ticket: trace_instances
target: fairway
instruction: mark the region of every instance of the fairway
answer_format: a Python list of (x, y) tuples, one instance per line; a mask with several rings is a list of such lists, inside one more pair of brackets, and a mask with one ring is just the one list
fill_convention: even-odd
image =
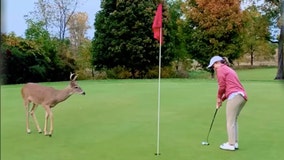
[[(168, 160), (270, 160), (283, 159), (284, 129), (283, 125), (284, 119), (284, 86), (282, 82), (273, 80), (276, 72), (275, 68), (267, 69), (239, 70), (239, 77), (247, 91), (249, 100), (241, 113), (239, 120), (239, 132), (240, 136), (239, 145), (240, 149), (234, 152), (220, 150), (219, 145), (226, 141), (225, 114), (225, 106), (221, 107), (216, 117), (209, 139), (210, 145), (206, 146), (200, 145), (206, 138), (215, 108), (217, 85), (216, 79), (161, 79), (161, 86), (160, 156), (155, 156), (157, 135), (157, 100), (158, 80), (93, 80), (77, 81), (82, 89), (86, 92), (86, 96), (74, 95), (65, 101), (59, 104), (53, 109), (54, 117), (54, 133), (51, 138), (37, 133), (34, 123), (31, 121), (32, 134), (25, 133), (25, 113), (20, 92), (22, 85), (1, 85), (1, 160), (135, 160), (151, 160), (155, 159)], [(41, 84), (59, 89), (65, 88), (69, 82), (54, 82)], [(44, 109), (40, 106), (36, 111), (37, 117), (42, 128), (44, 123)]]

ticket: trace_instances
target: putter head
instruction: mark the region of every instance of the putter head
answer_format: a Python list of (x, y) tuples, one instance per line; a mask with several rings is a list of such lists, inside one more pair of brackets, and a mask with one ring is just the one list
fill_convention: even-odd
[(209, 145), (209, 143), (204, 141), (200, 144), (205, 145)]

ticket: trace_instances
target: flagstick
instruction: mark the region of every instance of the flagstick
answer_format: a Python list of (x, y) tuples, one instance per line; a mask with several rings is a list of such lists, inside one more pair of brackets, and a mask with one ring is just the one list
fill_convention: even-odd
[(162, 28), (160, 28), (160, 39), (159, 43), (160, 41), (159, 50), (159, 70), (158, 85), (158, 113), (157, 118), (158, 116), (157, 121), (157, 150), (156, 155), (160, 155), (160, 145), (159, 147), (160, 143), (160, 89), (161, 73), (161, 53), (162, 37)]

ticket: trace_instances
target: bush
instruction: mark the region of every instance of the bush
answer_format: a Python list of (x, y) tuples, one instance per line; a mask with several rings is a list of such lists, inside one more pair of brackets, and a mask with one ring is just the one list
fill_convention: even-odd
[(77, 79), (79, 80), (90, 79), (92, 78), (92, 70), (87, 68), (88, 69), (79, 68), (81, 69), (78, 69), (74, 72), (79, 75)]
[(35, 41), (23, 39), (19, 37), (15, 37), (14, 35), (8, 35), (2, 34), (1, 37), (1, 73), (0, 80), (5, 84), (13, 84), (31, 82), (56, 81), (65, 80), (69, 80), (69, 74), (76, 69), (75, 60), (61, 55), (61, 58), (58, 54), (58, 51), (54, 45), (48, 45), (48, 48), (44, 48), (40, 43), (36, 43)]
[(107, 77), (113, 79), (127, 79), (132, 77), (131, 73), (126, 69), (123, 67), (119, 66), (117, 67), (116, 67), (110, 70), (107, 70)]
[[(172, 68), (174, 67), (169, 66), (161, 68), (161, 78), (188, 78), (189, 76), (188, 72), (185, 70), (176, 70)], [(150, 79), (154, 78), (158, 78), (159, 74), (159, 69), (160, 68), (156, 67), (152, 69), (147, 72), (145, 78), (150, 78)]]
[(107, 73), (106, 71), (94, 71), (93, 76), (94, 79), (107, 79), (108, 78)]
[(189, 72), (185, 70), (178, 70), (180, 71), (176, 71), (176, 72), (175, 75), (176, 73), (175, 78), (189, 78)]

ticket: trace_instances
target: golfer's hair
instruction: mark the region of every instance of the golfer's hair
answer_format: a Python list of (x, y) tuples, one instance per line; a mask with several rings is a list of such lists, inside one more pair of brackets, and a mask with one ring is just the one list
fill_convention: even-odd
[(226, 65), (229, 66), (230, 66), (230, 65), (229, 61), (227, 57), (221, 57), (224, 59), (220, 61), (221, 63)]

